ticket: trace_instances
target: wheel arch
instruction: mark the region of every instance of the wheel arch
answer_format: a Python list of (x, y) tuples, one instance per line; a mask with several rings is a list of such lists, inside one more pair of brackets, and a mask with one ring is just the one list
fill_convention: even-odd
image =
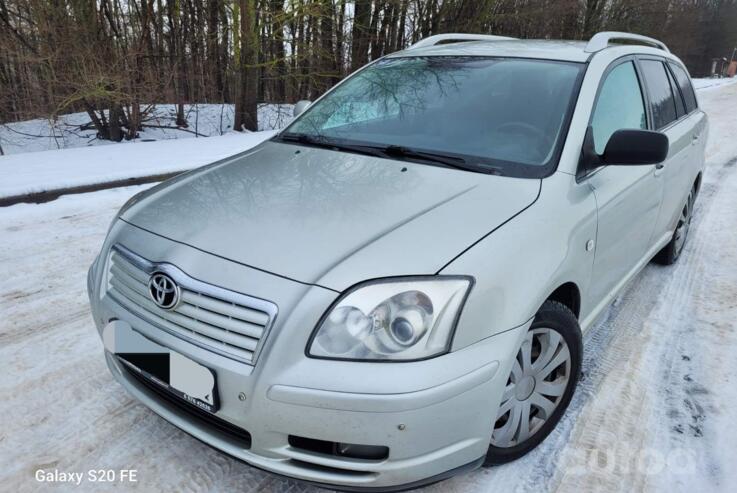
[(576, 318), (579, 320), (581, 304), (581, 295), (579, 287), (575, 282), (569, 281), (560, 285), (548, 295), (545, 301), (551, 300), (560, 302), (572, 311)]
[(703, 172), (699, 171), (694, 181), (694, 183), (693, 188), (695, 192), (695, 197), (699, 192), (701, 187), (702, 179), (702, 173)]

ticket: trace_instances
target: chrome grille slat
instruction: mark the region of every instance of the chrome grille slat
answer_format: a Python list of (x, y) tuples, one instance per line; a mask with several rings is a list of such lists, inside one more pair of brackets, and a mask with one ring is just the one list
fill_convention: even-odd
[[(185, 316), (181, 315), (176, 312), (165, 312), (159, 316), (164, 319), (174, 324), (181, 326), (185, 324), (191, 325), (188, 331), (198, 333), (214, 340), (246, 349), (250, 351), (254, 351), (258, 343), (258, 339), (247, 337), (231, 332), (219, 330), (219, 328), (199, 321), (191, 321)], [(116, 279), (110, 279), (116, 289), (129, 299), (150, 312), (154, 312), (157, 308), (155, 304), (135, 291), (132, 290), (120, 282)]]
[[(254, 364), (259, 350), (276, 315), (276, 306), (269, 302), (207, 284), (192, 278), (171, 264), (150, 262), (118, 244), (111, 249), (108, 270), (108, 294), (129, 310), (167, 332), (207, 349), (243, 362)], [(171, 310), (162, 309), (149, 297), (149, 279), (154, 272), (164, 272), (175, 280), (181, 291), (181, 302)]]
[[(263, 327), (252, 323), (240, 320), (235, 320), (231, 317), (227, 315), (223, 316), (214, 311), (193, 305), (185, 302), (178, 307), (176, 312), (189, 317), (197, 321), (234, 332), (251, 338), (260, 339), (263, 334)], [(148, 289), (147, 285), (120, 269), (117, 264), (113, 263), (111, 270), (113, 274), (113, 278), (120, 282), (128, 288), (136, 292), (147, 299), (148, 295)], [(208, 304), (209, 307), (216, 308), (215, 303)], [(148, 304), (156, 309), (152, 302)], [(166, 317), (166, 310), (162, 316)], [(204, 298), (200, 295), (198, 300)]]
[(177, 308), (177, 312), (189, 317), (200, 322), (212, 325), (253, 338), (257, 340), (262, 336), (263, 328), (247, 322), (237, 321), (227, 317), (222, 316), (208, 310), (202, 309), (195, 306), (184, 303)]
[(115, 266), (116, 267), (130, 276), (134, 278), (143, 284), (147, 286), (149, 276), (144, 272), (137, 268), (123, 257), (117, 253), (113, 252), (112, 257), (112, 261)]
[(124, 285), (130, 289), (135, 291), (144, 297), (148, 297), (148, 293), (147, 286), (136, 279), (133, 278), (129, 275), (121, 271), (113, 264), (111, 271), (111, 281), (116, 280)]
[(262, 312), (241, 307), (231, 303), (220, 301), (198, 293), (187, 291), (182, 293), (182, 298), (183, 302), (214, 312), (223, 314), (255, 325), (264, 326), (268, 323), (268, 315)]
[[(250, 360), (254, 357), (252, 352), (234, 347), (199, 334), (195, 332), (176, 334), (175, 325), (165, 320), (158, 322), (162, 326), (161, 328), (199, 346), (210, 349), (220, 354), (231, 357), (233, 356), (242, 361)], [(146, 313), (141, 313), (142, 311), (139, 305), (125, 297), (114, 293), (113, 297), (122, 305), (133, 313), (138, 314), (144, 318)]]

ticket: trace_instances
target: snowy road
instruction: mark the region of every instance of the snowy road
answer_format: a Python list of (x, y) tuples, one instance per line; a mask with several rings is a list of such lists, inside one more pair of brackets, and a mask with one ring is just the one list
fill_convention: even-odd
[[(505, 466), (481, 470), (429, 487), (427, 491), (533, 491), (732, 490), (737, 478), (737, 254), (737, 84), (698, 92), (702, 105), (710, 115), (709, 161), (688, 245), (678, 264), (672, 267), (647, 266), (585, 339), (584, 377), (560, 426), (541, 446), (522, 460)], [(113, 213), (138, 187), (67, 197), (42, 205), (19, 205), (0, 209), (0, 359), (4, 371), (0, 375), (0, 463), (0, 486), (5, 491), (71, 490), (68, 485), (53, 486), (35, 481), (34, 473), (37, 469), (83, 472), (93, 469), (137, 469), (138, 483), (125, 485), (144, 491), (303, 491), (308, 487), (255, 470), (197, 442), (130, 398), (111, 378), (103, 361), (102, 350), (88, 313), (85, 286), (86, 270), (100, 246)], [(115, 485), (83, 482), (80, 491), (107, 491)]]

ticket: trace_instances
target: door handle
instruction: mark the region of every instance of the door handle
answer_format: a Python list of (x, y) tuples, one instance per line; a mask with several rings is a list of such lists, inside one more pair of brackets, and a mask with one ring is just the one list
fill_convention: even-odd
[(698, 141), (700, 137), (700, 134), (693, 134), (692, 137), (692, 144), (696, 144)]
[(664, 163), (656, 163), (654, 169), (653, 174), (655, 177), (659, 176), (663, 173), (664, 165), (665, 167)]

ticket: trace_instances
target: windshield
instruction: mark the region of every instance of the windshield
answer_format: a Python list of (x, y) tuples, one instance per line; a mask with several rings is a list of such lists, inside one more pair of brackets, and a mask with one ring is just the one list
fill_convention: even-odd
[(364, 146), (368, 149), (394, 149), (393, 155), (421, 161), (425, 158), (451, 158), (468, 169), (474, 166), (478, 172), (493, 169), (504, 174), (528, 176), (535, 175), (535, 170), (549, 165), (556, 157), (557, 144), (567, 125), (568, 115), (583, 65), (574, 63), (505, 58), (443, 57), (388, 58), (374, 63), (344, 82), (311, 107), (281, 134), (284, 139), (299, 137), (303, 143), (330, 145), (336, 147), (344, 145)]

